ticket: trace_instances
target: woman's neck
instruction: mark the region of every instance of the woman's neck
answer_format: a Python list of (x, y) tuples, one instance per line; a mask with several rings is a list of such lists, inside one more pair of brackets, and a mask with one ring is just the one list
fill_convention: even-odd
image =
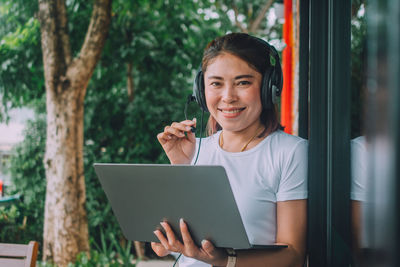
[(265, 127), (259, 122), (251, 125), (245, 129), (238, 131), (231, 131), (223, 129), (220, 136), (219, 143), (222, 149), (229, 152), (238, 152), (245, 151), (253, 147), (259, 143), (266, 135), (260, 136), (265, 130)]

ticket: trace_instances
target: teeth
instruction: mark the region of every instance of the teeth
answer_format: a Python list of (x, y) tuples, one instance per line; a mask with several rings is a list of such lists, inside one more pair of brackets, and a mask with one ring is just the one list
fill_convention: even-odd
[(241, 109), (238, 109), (234, 110), (220, 110), (224, 113), (231, 113), (229, 114), (237, 113), (241, 111)]

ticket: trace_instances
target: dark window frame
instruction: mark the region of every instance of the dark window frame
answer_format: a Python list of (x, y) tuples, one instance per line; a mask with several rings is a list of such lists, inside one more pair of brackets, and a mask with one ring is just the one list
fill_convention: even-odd
[[(301, 24), (301, 34), (309, 35), (309, 40), (302, 38), (300, 45), (300, 105), (299, 126), (308, 118), (310, 122), (300, 128), (299, 133), (304, 137), (308, 126), (309, 148), (309, 190), (308, 213), (308, 254), (310, 267), (325, 266), (349, 266), (351, 262), (350, 202), (350, 47), (351, 0), (300, 0), (301, 12), (308, 12), (308, 21), (305, 15), (300, 14)], [(309, 87), (305, 88), (309, 76)], [(310, 109), (305, 108), (308, 100)]]

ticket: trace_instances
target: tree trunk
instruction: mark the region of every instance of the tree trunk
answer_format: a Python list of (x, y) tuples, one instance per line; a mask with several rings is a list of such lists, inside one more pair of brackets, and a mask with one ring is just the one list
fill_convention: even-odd
[(47, 130), (46, 149), (44, 161), (47, 183), (45, 208), (43, 260), (53, 261), (57, 266), (67, 266), (69, 262), (75, 261), (77, 254), (82, 251), (89, 251), (87, 217), (85, 207), (86, 198), (83, 161), (83, 134), (84, 100), (88, 83), (102, 51), (108, 31), (111, 15), (111, 0), (95, 0), (90, 25), (78, 57), (72, 60), (70, 50), (66, 7), (64, 0), (39, 0), (39, 16), (46, 90), (47, 120)]
[(58, 266), (65, 266), (70, 262), (75, 260), (77, 254), (81, 251), (89, 251), (87, 218), (85, 207), (85, 200), (86, 196), (83, 169), (83, 98), (77, 94), (80, 90), (72, 88), (66, 88), (65, 92), (59, 95), (55, 94), (53, 90), (47, 90), (47, 133), (45, 163), (47, 182), (44, 234), (43, 255), (44, 259), (53, 260)]

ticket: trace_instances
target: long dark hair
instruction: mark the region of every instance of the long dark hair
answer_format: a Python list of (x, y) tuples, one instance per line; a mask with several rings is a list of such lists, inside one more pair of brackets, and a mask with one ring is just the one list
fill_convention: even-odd
[[(249, 66), (258, 72), (262, 75), (266, 72), (267, 68), (272, 68), (269, 58), (270, 58), (270, 51), (267, 45), (265, 44), (257, 38), (244, 33), (232, 33), (219, 37), (218, 37), (210, 42), (206, 47), (203, 54), (202, 65), (202, 71), (204, 74), (211, 61), (223, 53), (228, 53), (236, 56), (247, 62)], [(260, 116), (261, 123), (265, 126), (265, 130), (261, 135), (283, 129), (282, 125), (279, 122), (277, 109), (275, 105), (272, 109), (266, 109), (263, 104), (263, 109)], [(210, 136), (222, 128), (217, 122), (214, 117), (210, 116), (207, 125), (207, 131)]]

